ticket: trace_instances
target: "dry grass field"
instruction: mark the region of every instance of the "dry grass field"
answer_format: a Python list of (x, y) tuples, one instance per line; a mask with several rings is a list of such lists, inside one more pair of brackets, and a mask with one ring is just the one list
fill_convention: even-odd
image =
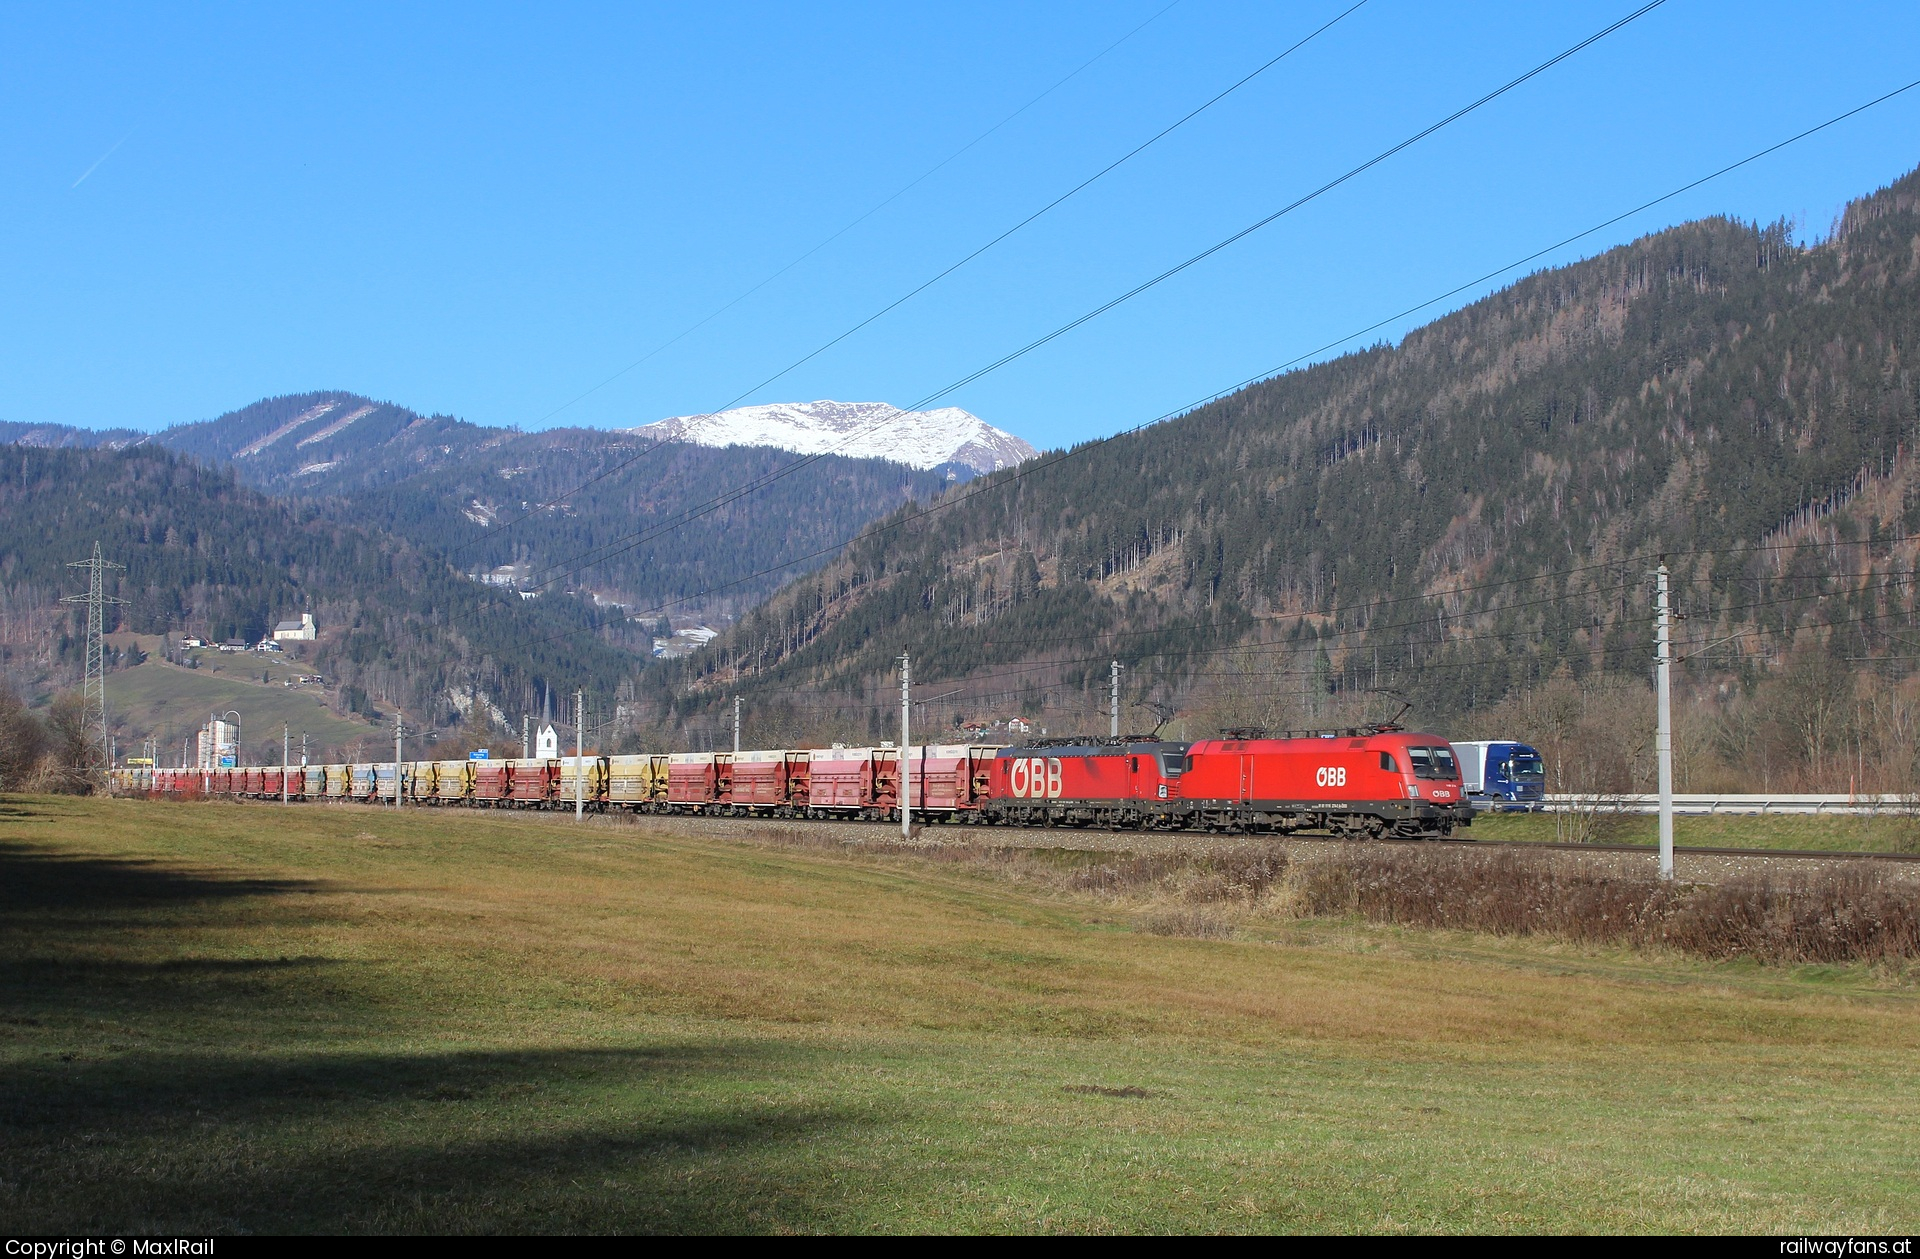
[(702, 839), (630, 822), (331, 807), (15, 798), (0, 804), (0, 1217), (11, 1231), (61, 1234), (310, 1231), (1561, 1231), (1908, 1232), (1920, 1224), (1920, 986), (1899, 966), (1766, 966), (1326, 918), (1247, 918), (1233, 939), (1189, 939), (1145, 930), (1153, 905), (1010, 879), (980, 865), (762, 841)]
[[(1754, 848), (1811, 851), (1920, 852), (1920, 818), (1901, 816), (1829, 816), (1772, 814), (1764, 815), (1676, 816), (1675, 843), (1680, 846)], [(1467, 834), (1483, 840), (1553, 841), (1558, 837), (1553, 816), (1545, 814), (1485, 814), (1476, 818)], [(1658, 821), (1654, 814), (1623, 814), (1602, 818), (1597, 825), (1600, 843), (1657, 845)]]

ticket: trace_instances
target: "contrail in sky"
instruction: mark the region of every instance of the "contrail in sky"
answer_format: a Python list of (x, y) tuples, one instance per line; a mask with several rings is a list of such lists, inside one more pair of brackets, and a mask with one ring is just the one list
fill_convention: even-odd
[(130, 138), (131, 131), (113, 145), (83, 172), (74, 182), (70, 189), (75, 189), (83, 182), (123, 144), (127, 138)]

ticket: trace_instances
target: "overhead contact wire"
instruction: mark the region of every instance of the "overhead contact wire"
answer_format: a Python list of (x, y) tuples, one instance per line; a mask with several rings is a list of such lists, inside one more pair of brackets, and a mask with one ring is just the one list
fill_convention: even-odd
[[(1396, 320), (1537, 259), (1561, 247), (1768, 154), (1920, 86), (1917, 79), (1761, 151), (1612, 218), (1438, 296), (1212, 394), (1115, 433), (1037, 459), (984, 480), (981, 484), (895, 519), (873, 526), (852, 538), (789, 559), (727, 582), (715, 584), (639, 611), (623, 612), (620, 616), (538, 641), (546, 642), (664, 613), (691, 601), (729, 590), (841, 551), (855, 543), (893, 531), (965, 503), (982, 494), (993, 493), (1114, 442), (1190, 414), (1207, 405), (1268, 379), (1318, 354), (1363, 336)], [(1741, 556), (1833, 546), (1899, 546), (1914, 539), (1901, 537), (1876, 540), (1815, 539), (1781, 543), (1741, 543), (1723, 547), (1658, 552), (1668, 558), (1715, 555)], [(1108, 631), (1112, 634), (1153, 633), (1159, 631)], [(1587, 567), (1604, 568), (1611, 564), (1598, 564)], [(1515, 583), (1539, 578), (1518, 578)]]
[[(1576, 44), (1248, 226), (1071, 321), (911, 404), (902, 411), (916, 411), (1020, 358), (1142, 294), (1335, 189), (1453, 123), (1460, 120), (1664, 4), (1666, 0), (1652, 1)], [(604, 555), (594, 554), (612, 542), (542, 570), (565, 570), (564, 575), (623, 554), (806, 467), (833, 452), (829, 449), (796, 461), (648, 531), (625, 546)], [(562, 578), (551, 578), (533, 587), (540, 590)]]
[[(879, 319), (1001, 243), (1138, 155), (1268, 70), (1361, 7), (1369, 0), (1358, 1), (1247, 75), (1106, 166), (913, 289), (809, 353), (698, 418), (708, 418), (730, 408)], [(643, 451), (586, 480), (560, 496), (490, 529), (462, 546), (464, 550), (551, 507), (628, 466), (643, 456)], [(848, 444), (896, 417), (891, 417), (850, 433), (834, 446), (795, 462), (789, 470), (798, 470)]]
[(639, 367), (739, 304), (836, 241), (974, 148), (1069, 82), (1178, 5), (1182, 0), (1173, 0), (1059, 80), (937, 163), (777, 270), (653, 350), (542, 416), (535, 423), (536, 427), (573, 406)]

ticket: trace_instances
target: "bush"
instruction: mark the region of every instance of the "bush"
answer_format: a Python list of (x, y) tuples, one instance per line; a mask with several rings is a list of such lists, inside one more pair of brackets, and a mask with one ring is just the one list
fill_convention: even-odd
[(1742, 957), (1777, 963), (1888, 961), (1920, 958), (1920, 897), (1884, 867), (1861, 861), (1825, 865), (1781, 878), (1753, 874), (1706, 886), (1662, 882), (1655, 873), (1597, 873), (1576, 860), (1549, 853), (1409, 849), (1367, 846), (1333, 851), (1320, 860), (1298, 863), (1291, 883), (1295, 912), (1308, 916), (1356, 914), (1374, 921), (1510, 935), (1548, 935), (1580, 942), (1671, 948), (1714, 959)]
[(781, 827), (759, 837), (781, 843), (994, 867), (1006, 875), (1075, 892), (1124, 899), (1172, 896), (1185, 904), (1154, 910), (1138, 924), (1151, 934), (1223, 938), (1234, 934), (1231, 921), (1205, 906), (1275, 904), (1294, 917), (1358, 916), (1374, 922), (1520, 936), (1547, 936), (1582, 943), (1676, 950), (1711, 959), (1746, 958), (1776, 964), (1907, 961), (1920, 958), (1920, 894), (1885, 865), (1859, 860), (1822, 863), (1785, 875), (1755, 874), (1703, 885), (1663, 882), (1651, 868), (1622, 872), (1564, 852), (1372, 843), (1318, 845), (1293, 859), (1282, 845), (1195, 855), (1147, 853), (1065, 868), (1039, 851), (967, 841), (911, 844), (889, 839), (848, 842), (829, 828)]

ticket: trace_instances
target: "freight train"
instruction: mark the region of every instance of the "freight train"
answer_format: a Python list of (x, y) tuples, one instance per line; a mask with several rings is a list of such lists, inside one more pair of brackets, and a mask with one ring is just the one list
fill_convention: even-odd
[(1147, 736), (1036, 739), (1019, 746), (953, 745), (850, 747), (496, 760), (455, 760), (211, 769), (132, 769), (116, 771), (113, 786), (119, 793), (160, 798), (245, 798), (299, 801), (348, 800), (441, 807), (627, 810), (635, 813), (898, 820), (902, 797), (921, 822), (1283, 833), (1313, 831), (1358, 838), (1443, 838), (1472, 818), (1453, 747), (1442, 738), (1384, 725), (1341, 730), (1271, 734), (1262, 730), (1232, 730), (1215, 739), (1176, 743)]

